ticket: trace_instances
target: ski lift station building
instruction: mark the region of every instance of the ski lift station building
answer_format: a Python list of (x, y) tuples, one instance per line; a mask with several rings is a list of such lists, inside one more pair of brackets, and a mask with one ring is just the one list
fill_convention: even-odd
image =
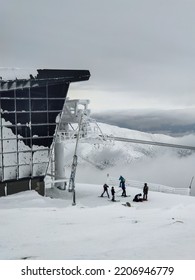
[(36, 189), (39, 193), (43, 195), (45, 190), (44, 181), (49, 162), (49, 159), (56, 131), (56, 119), (62, 112), (66, 99), (70, 83), (74, 82), (87, 81), (90, 77), (90, 72), (87, 70), (72, 70), (42, 69), (31, 71), (27, 71), (16, 69), (8, 70), (4, 69), (0, 71), (0, 196), (9, 195), (21, 191), (32, 189)]

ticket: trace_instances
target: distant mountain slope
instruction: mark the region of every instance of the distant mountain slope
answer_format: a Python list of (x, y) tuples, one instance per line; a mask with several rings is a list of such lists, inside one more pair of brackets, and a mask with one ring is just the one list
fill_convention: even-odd
[[(160, 154), (164, 154), (165, 150), (169, 153), (177, 153), (179, 157), (179, 155), (187, 155), (192, 153), (188, 150), (181, 150), (150, 145), (129, 143), (114, 141), (97, 141), (97, 143), (90, 142), (90, 139), (86, 139), (86, 141), (80, 141), (78, 149), (79, 161), (80, 165), (86, 165), (91, 164), (101, 169), (118, 165), (118, 164), (123, 165), (129, 164), (140, 159), (150, 157), (154, 158)], [(112, 135), (118, 137), (131, 138), (135, 139), (151, 141), (155, 141), (174, 144), (183, 144), (190, 145), (189, 140), (187, 144), (183, 138), (175, 138), (170, 136), (158, 134), (153, 134), (122, 128), (115, 126), (110, 125), (103, 123), (98, 123), (99, 126), (104, 135)], [(65, 144), (66, 154), (66, 165), (70, 165), (72, 161), (72, 156), (74, 149), (75, 143), (71, 141), (67, 141)], [(94, 130), (95, 124), (91, 124), (92, 130)]]

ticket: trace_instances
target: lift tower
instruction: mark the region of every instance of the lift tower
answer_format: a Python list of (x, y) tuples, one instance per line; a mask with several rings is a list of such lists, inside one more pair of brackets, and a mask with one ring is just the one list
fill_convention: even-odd
[[(75, 151), (73, 158), (72, 170), (70, 179), (69, 190), (73, 190), (74, 181), (73, 179), (75, 176), (76, 171), (77, 159), (76, 153), (79, 139), (86, 137), (89, 130), (89, 124), (88, 119), (90, 114), (90, 110), (88, 108), (89, 100), (73, 99), (75, 100), (67, 100), (64, 107), (62, 114), (61, 119), (59, 126), (59, 132), (58, 130), (55, 146), (55, 150), (54, 154), (55, 158), (54, 163), (55, 161), (55, 182), (56, 180), (55, 186), (61, 189), (66, 189), (66, 185), (65, 166), (66, 165), (65, 158), (65, 142), (68, 140), (76, 140), (76, 144)], [(64, 180), (64, 182), (60, 182), (60, 180)], [(73, 127), (76, 125), (78, 127)]]

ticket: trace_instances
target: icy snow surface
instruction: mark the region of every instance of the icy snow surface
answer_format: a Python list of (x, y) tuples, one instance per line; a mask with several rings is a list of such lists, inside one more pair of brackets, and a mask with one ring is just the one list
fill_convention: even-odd
[[(72, 206), (72, 200), (71, 193), (54, 189), (49, 189), (46, 193), (52, 197), (41, 197), (34, 191), (28, 191), (0, 198), (0, 219), (1, 223), (0, 238), (0, 259), (4, 259), (8, 260), (12, 259), (71, 259), (84, 259), (172, 259), (195, 259), (195, 217), (193, 213), (195, 212), (195, 198), (186, 196), (153, 192), (149, 191), (149, 200), (141, 203), (131, 202), (134, 195), (141, 191), (130, 187), (127, 188), (127, 192), (131, 197), (124, 198), (120, 197), (121, 189), (116, 186), (116, 197), (120, 202), (110, 202), (107, 197), (98, 197), (102, 191), (102, 185), (76, 184), (76, 192), (77, 206)], [(122, 206), (128, 201), (131, 203), (132, 207)]]

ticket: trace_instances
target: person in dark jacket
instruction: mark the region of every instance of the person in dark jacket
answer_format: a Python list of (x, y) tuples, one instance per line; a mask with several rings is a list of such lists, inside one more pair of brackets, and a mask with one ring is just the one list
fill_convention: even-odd
[(127, 197), (126, 192), (125, 182), (122, 182), (122, 195), (121, 196)]
[(127, 196), (126, 193), (125, 181), (124, 176), (123, 178), (120, 174), (119, 180), (120, 182), (119, 187), (123, 188), (122, 189), (122, 195), (120, 195), (126, 197)]
[(149, 190), (147, 183), (145, 183), (143, 189), (143, 200), (147, 200), (148, 198), (148, 188)]
[(133, 200), (135, 202), (141, 202), (144, 200), (141, 198), (142, 194), (140, 193), (136, 195), (135, 196)]
[(115, 201), (115, 190), (113, 186), (111, 189), (112, 199), (112, 201)]
[(102, 198), (105, 192), (106, 192), (106, 193), (109, 199), (109, 195), (108, 190), (109, 186), (106, 184), (104, 184), (103, 187), (104, 190), (102, 194), (101, 195)]
[(125, 179), (120, 175), (119, 179), (120, 183), (119, 182), (119, 187), (122, 187), (122, 184), (125, 183)]

